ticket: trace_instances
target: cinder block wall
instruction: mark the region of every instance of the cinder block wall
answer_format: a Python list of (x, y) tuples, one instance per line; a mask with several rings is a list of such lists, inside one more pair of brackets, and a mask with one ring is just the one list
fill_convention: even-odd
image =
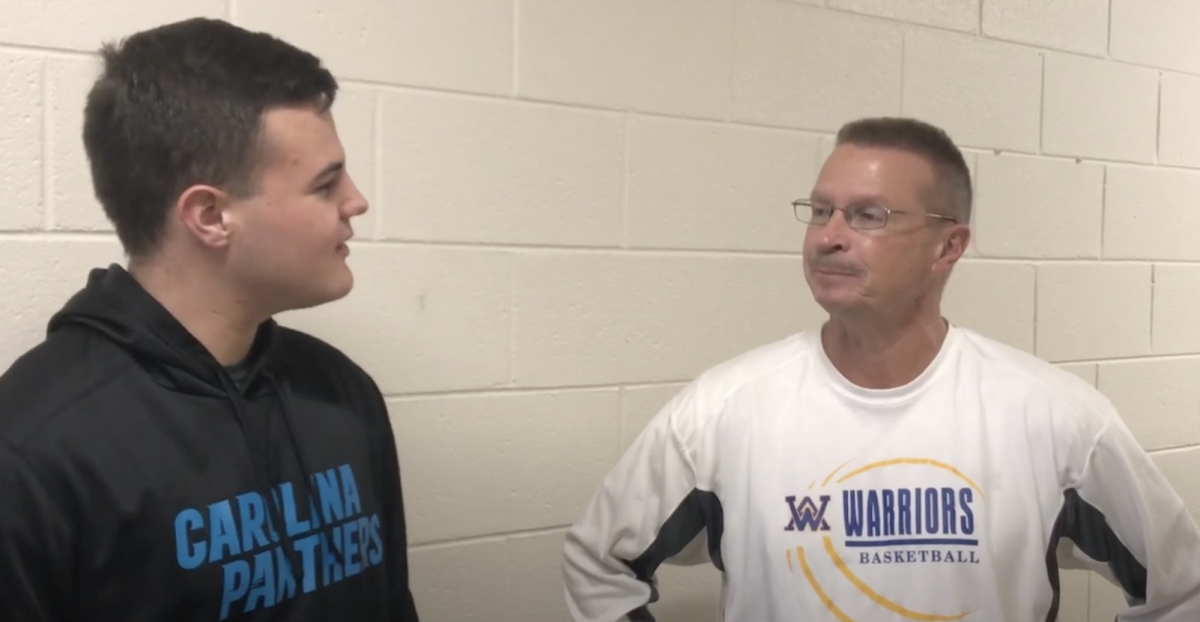
[[(0, 275), (8, 293), (0, 299), (0, 363), (40, 340), (48, 317), (83, 282), (86, 269), (122, 258), (92, 194), (80, 142), (81, 110), (100, 41), (192, 14), (215, 16), (278, 34), (322, 54), (346, 85), (336, 110), (353, 172), (374, 203), (360, 223), (352, 260), (360, 283), (348, 300), (282, 318), (337, 343), (367, 366), (390, 397), (407, 485), (416, 591), (425, 620), (565, 621), (557, 560), (562, 531), (645, 421), (691, 376), (726, 357), (821, 321), (800, 274), (800, 228), (787, 203), (807, 193), (838, 125), (861, 115), (906, 114), (942, 124), (969, 151), (979, 190), (976, 247), (955, 278), (947, 303), (948, 317), (1070, 368), (1109, 395), (1197, 513), (1200, 507), (1200, 170), (1200, 5), (1192, 0), (1077, 0), (1072, 2), (880, 0), (349, 0), (341, 5), (313, 0), (183, 0), (155, 3), (5, 0), (0, 10), (0, 171), (5, 209), (0, 212)], [(710, 569), (665, 570), (660, 618), (669, 621), (715, 620), (720, 581)], [(1112, 620), (1121, 598), (1100, 580), (1076, 574), (1069, 579), (1065, 621)]]

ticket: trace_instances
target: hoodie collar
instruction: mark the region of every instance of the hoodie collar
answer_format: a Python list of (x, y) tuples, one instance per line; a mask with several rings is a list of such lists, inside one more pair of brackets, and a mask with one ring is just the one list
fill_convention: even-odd
[[(77, 325), (97, 331), (134, 356), (156, 381), (169, 389), (183, 393), (228, 399), (242, 434), (253, 469), (252, 475), (265, 498), (272, 498), (271, 487), (280, 479), (277, 462), (268, 458), (272, 453), (262, 442), (270, 443), (269, 430), (258, 440), (247, 431), (246, 402), (227, 371), (196, 338), (120, 265), (91, 270), (85, 287), (73, 296), (49, 322), (48, 335)], [(283, 421), (303, 475), (301, 482), (302, 499), (311, 499), (312, 470), (297, 440), (293, 416), (294, 404), (290, 389), (276, 380), (269, 365), (280, 330), (276, 322), (271, 319), (261, 323), (249, 355), (240, 365), (245, 370), (244, 391), (254, 387), (258, 378), (264, 395), (272, 393), (280, 403)], [(267, 503), (276, 531), (283, 534), (294, 580), (300, 582), (301, 560), (286, 531), (279, 503)], [(334, 550), (335, 559), (341, 560), (341, 552)]]
[[(106, 268), (95, 268), (89, 274), (85, 287), (70, 298), (60, 311), (50, 319), (47, 329), (48, 336), (69, 326), (82, 326), (97, 331), (133, 355), (146, 370), (161, 384), (178, 392), (218, 397), (228, 396), (232, 383), (226, 371), (210, 352), (160, 303), (152, 296), (120, 265), (112, 264)], [(278, 331), (278, 326), (272, 318), (260, 325), (249, 355), (240, 365), (245, 373), (245, 385), (248, 389), (269, 361)]]

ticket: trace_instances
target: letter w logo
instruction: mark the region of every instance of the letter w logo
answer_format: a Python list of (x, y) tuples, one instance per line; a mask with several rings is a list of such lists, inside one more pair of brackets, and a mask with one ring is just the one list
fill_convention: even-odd
[(791, 519), (785, 528), (786, 531), (793, 531), (810, 529), (814, 531), (829, 531), (830, 527), (824, 517), (830, 499), (829, 495), (821, 495), (819, 499), (820, 503), (819, 508), (811, 497), (804, 497), (798, 505), (795, 496), (786, 496), (786, 502), (788, 503), (791, 515)]

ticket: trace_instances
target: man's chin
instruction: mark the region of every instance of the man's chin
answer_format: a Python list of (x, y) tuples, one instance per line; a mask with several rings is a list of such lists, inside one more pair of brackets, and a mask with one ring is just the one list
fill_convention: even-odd
[(813, 295), (815, 302), (827, 312), (832, 315), (836, 315), (850, 313), (862, 307), (861, 299), (858, 296), (851, 292), (839, 289), (830, 291), (814, 290)]
[(325, 292), (325, 301), (319, 304), (325, 304), (338, 301), (349, 295), (353, 290), (355, 283), (354, 275), (347, 266), (341, 274), (336, 275)]
[(321, 306), (342, 300), (350, 294), (355, 284), (354, 276), (347, 266), (326, 276), (324, 282), (317, 287), (310, 286), (307, 292), (297, 300), (293, 300), (293, 310), (307, 309)]

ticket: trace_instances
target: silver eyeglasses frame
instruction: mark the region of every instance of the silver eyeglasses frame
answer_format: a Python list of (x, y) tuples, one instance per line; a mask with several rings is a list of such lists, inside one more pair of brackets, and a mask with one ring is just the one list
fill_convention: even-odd
[[(841, 207), (814, 201), (809, 199), (797, 199), (791, 203), (795, 218), (802, 223), (820, 226), (827, 224), (833, 217), (834, 212), (841, 211), (848, 225), (853, 229), (863, 231), (883, 229), (889, 224), (892, 215), (902, 215), (913, 214), (913, 212), (892, 209), (881, 205), (869, 203)], [(955, 217), (934, 213), (919, 214), (931, 218), (944, 220), (954, 223), (958, 222)], [(818, 207), (829, 207), (828, 215), (818, 216), (814, 213)]]

